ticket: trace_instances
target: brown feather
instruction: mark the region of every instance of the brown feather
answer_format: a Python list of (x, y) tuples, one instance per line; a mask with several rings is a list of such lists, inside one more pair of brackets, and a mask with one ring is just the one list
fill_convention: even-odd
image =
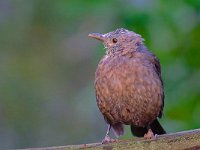
[(163, 83), (161, 77), (161, 73), (160, 64), (158, 58), (143, 45), (143, 40), (140, 35), (128, 30), (122, 29), (118, 29), (118, 30), (102, 35), (98, 38), (94, 37), (100, 34), (90, 34), (90, 36), (103, 41), (104, 45), (107, 49), (106, 54), (102, 59), (99, 64), (96, 71), (95, 78), (95, 85), (97, 104), (105, 119), (112, 127), (118, 136), (123, 134), (123, 129), (122, 124), (130, 125), (136, 127), (140, 127), (145, 128), (149, 127), (158, 116), (161, 117), (164, 105), (164, 96)]

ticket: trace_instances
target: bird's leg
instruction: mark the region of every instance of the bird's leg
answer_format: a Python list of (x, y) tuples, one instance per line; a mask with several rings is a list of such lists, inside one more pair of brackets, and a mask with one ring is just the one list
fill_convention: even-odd
[(149, 128), (147, 133), (145, 135), (144, 133), (144, 138), (151, 139), (155, 138), (154, 134), (151, 129), (152, 128)]
[(111, 125), (109, 123), (108, 126), (107, 131), (105, 137), (102, 142), (102, 144), (109, 143), (111, 140), (110, 136), (109, 138), (109, 134), (111, 127)]
[(110, 128), (111, 130), (111, 125), (109, 123), (108, 126), (107, 131), (105, 137), (102, 142), (102, 144), (104, 144), (112, 142), (116, 142), (118, 140), (113, 139), (109, 136)]
[(106, 136), (108, 136), (111, 128), (111, 125), (109, 124), (107, 129)]

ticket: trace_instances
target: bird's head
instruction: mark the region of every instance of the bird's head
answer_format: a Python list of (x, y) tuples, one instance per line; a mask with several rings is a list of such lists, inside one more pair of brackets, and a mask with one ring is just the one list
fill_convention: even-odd
[(143, 40), (140, 35), (128, 30), (121, 28), (116, 30), (105, 34), (95, 33), (89, 34), (88, 36), (96, 39), (102, 41), (104, 45), (107, 50), (107, 53), (114, 53), (126, 50), (132, 50), (136, 49), (137, 45), (142, 43)]

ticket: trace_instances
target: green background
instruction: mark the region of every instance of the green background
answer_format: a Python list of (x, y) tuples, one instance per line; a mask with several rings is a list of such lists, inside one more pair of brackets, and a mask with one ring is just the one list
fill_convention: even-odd
[[(93, 82), (94, 82), (94, 75), (98, 62), (105, 52), (101, 43), (87, 37), (88, 33), (95, 32), (106, 33), (121, 27), (126, 28), (142, 35), (145, 40), (145, 45), (159, 57), (162, 67), (162, 74), (164, 82), (166, 99), (165, 100), (164, 116), (161, 122), (167, 132), (172, 132), (198, 128), (200, 124), (200, 8), (200, 0), (169, 0), (165, 1), (159, 0), (61, 0), (1, 0), (0, 3), (0, 149), (38, 147), (97, 142), (100, 142), (104, 136), (106, 131), (106, 125), (96, 105)], [(126, 133), (122, 139), (132, 138), (129, 127), (127, 127)]]

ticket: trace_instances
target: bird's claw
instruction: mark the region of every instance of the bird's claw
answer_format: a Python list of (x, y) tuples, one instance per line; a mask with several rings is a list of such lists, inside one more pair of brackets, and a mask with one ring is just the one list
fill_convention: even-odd
[(119, 140), (117, 139), (113, 139), (107, 135), (106, 135), (102, 142), (102, 144), (106, 144), (114, 142), (117, 142)]
[(156, 138), (154, 135), (154, 134), (150, 128), (146, 134), (144, 134), (144, 138), (148, 139), (152, 139)]

